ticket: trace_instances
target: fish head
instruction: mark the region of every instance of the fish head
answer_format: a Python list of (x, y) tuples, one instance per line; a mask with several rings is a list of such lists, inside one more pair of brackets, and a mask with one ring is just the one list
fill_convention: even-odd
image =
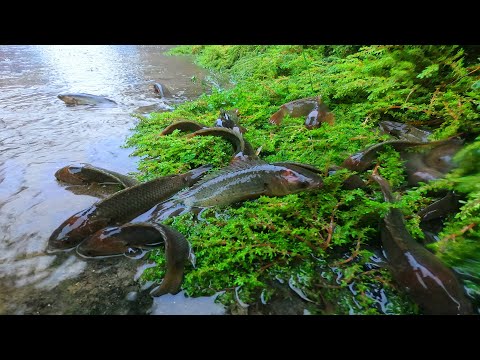
[(307, 128), (308, 129), (312, 129), (318, 127), (319, 127), (320, 123), (318, 119), (319, 113), (317, 109), (314, 109), (308, 114), (305, 121), (305, 125)]
[(425, 164), (430, 167), (442, 173), (446, 173), (451, 170), (455, 166), (454, 159), (455, 154), (462, 148), (462, 142), (456, 139), (453, 139), (442, 144), (438, 145), (433, 148), (425, 155), (424, 160)]
[(59, 94), (57, 97), (61, 100), (65, 102), (67, 104), (72, 105), (76, 105), (77, 103), (77, 102), (76, 98), (70, 95), (66, 94)]
[(73, 215), (63, 222), (58, 228), (54, 230), (49, 239), (47, 249), (48, 252), (60, 250), (66, 250), (76, 246), (88, 236), (97, 230), (107, 225), (107, 220), (100, 218), (95, 218), (90, 215), (96, 210), (96, 206), (92, 206)]
[(121, 255), (127, 253), (131, 253), (140, 248), (152, 248), (164, 243), (162, 235), (154, 225), (140, 223), (124, 224), (119, 227), (108, 227), (98, 231), (81, 243), (77, 248), (77, 253), (84, 257), (110, 256)]
[(122, 254), (128, 250), (127, 240), (121, 237), (115, 236), (121, 232), (119, 227), (108, 227), (98, 231), (79, 244), (77, 248), (77, 253), (84, 257), (109, 256)]
[(70, 165), (64, 167), (60, 169), (55, 172), (55, 177), (59, 180), (75, 185), (80, 185), (85, 183), (85, 182), (81, 176), (80, 177), (83, 167), (83, 166)]
[(268, 195), (275, 196), (281, 196), (302, 191), (318, 189), (323, 186), (322, 178), (317, 174), (307, 169), (291, 165), (287, 167), (281, 167), (275, 178), (266, 185)]

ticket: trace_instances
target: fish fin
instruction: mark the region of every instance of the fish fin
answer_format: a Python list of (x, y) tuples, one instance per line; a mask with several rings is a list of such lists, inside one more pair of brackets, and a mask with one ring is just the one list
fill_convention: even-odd
[(289, 169), (286, 169), (281, 172), (281, 176), (286, 179), (290, 182), (294, 182), (298, 181), (298, 177), (295, 173), (295, 172)]
[(322, 174), (324, 172), (312, 165), (308, 164), (301, 163), (297, 162), (287, 161), (281, 161), (283, 162), (278, 162), (272, 163), (272, 165), (283, 166), (287, 166), (299, 167), (313, 172), (318, 174)]
[(205, 175), (200, 181), (196, 183), (196, 186), (204, 183), (214, 178), (230, 173), (244, 169), (250, 168), (250, 167), (258, 165), (264, 165), (269, 163), (259, 159), (248, 159), (244, 160), (241, 158), (237, 158), (232, 161), (229, 165), (215, 172)]

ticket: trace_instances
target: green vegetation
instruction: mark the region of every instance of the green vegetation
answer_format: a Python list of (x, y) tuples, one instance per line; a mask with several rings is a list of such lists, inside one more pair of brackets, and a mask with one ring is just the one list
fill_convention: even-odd
[[(480, 132), (479, 110), (480, 106), (479, 50), (475, 47), (438, 46), (181, 46), (172, 50), (171, 54), (192, 54), (201, 66), (229, 77), (232, 85), (221, 87), (217, 85), (196, 100), (179, 105), (174, 111), (142, 118), (127, 145), (136, 147), (135, 154), (142, 156), (139, 179), (146, 180), (158, 176), (182, 172), (209, 162), (217, 168), (227, 165), (232, 155), (231, 144), (219, 138), (207, 137), (188, 138), (178, 132), (162, 137), (157, 134), (176, 119), (188, 119), (212, 126), (221, 109), (238, 108), (242, 125), (248, 129), (244, 136), (266, 161), (295, 161), (315, 165), (327, 175), (329, 166), (341, 163), (348, 156), (368, 146), (390, 138), (378, 131), (378, 121), (393, 120), (430, 128), (433, 132), (431, 139), (443, 139), (456, 134), (466, 134), (468, 145), (456, 157), (459, 167), (444, 179), (413, 188), (407, 188), (402, 162), (397, 152), (390, 148), (378, 156), (379, 173), (389, 181), (401, 199), (397, 204), (406, 217), (409, 230), (420, 241), (423, 236), (416, 213), (434, 201), (440, 190), (454, 189), (466, 195), (460, 212), (447, 218), (438, 243), (429, 246), (445, 263), (465, 275), (462, 279), (473, 297), (480, 298), (480, 139), (474, 140)], [(199, 220), (188, 214), (165, 221), (184, 234), (191, 243), (197, 259), (195, 267), (186, 265), (183, 288), (189, 296), (209, 295), (225, 290), (220, 300), (226, 304), (234, 302), (237, 293), (241, 301), (248, 303), (259, 302), (261, 297), (267, 301), (276, 295), (271, 281), (284, 281), (301, 290), (312, 301), (306, 306), (311, 313), (414, 314), (420, 311), (393, 282), (386, 267), (373, 261), (380, 255), (378, 224), (390, 205), (384, 202), (378, 187), (370, 182), (366, 189), (343, 190), (340, 183), (353, 173), (344, 169), (324, 178), (324, 190), (317, 192), (308, 192), (273, 198), (265, 197), (220, 209), (208, 209)], [(308, 130), (303, 125), (303, 119), (286, 117), (280, 126), (269, 124), (268, 119), (283, 103), (319, 94), (335, 116), (335, 124)], [(144, 278), (159, 281), (164, 276), (165, 261), (162, 249), (149, 254), (159, 265), (145, 271)], [(359, 175), (367, 181), (369, 170)]]

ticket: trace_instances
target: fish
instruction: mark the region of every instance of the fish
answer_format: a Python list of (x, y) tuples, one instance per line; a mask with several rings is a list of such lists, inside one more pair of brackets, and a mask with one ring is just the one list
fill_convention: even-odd
[[(365, 188), (366, 184), (358, 174), (355, 174), (351, 175), (342, 182), (342, 188), (348, 190), (352, 190), (360, 188)], [(342, 167), (335, 165), (333, 165), (328, 168), (328, 176), (334, 175), (336, 172), (342, 169)]]
[(56, 171), (54, 175), (58, 180), (74, 185), (83, 185), (95, 183), (118, 184), (125, 188), (140, 184), (140, 182), (129, 176), (124, 175), (117, 172), (94, 166), (90, 164), (71, 164), (73, 165), (68, 165)]
[(234, 203), (263, 196), (282, 196), (303, 191), (317, 190), (323, 187), (322, 178), (316, 173), (304, 167), (291, 164), (285, 165), (278, 165), (270, 164), (262, 160), (234, 161), (228, 166), (207, 176), (193, 186), (175, 195), (170, 199), (157, 205), (148, 216), (156, 222), (164, 220), (169, 217), (181, 214), (191, 210), (196, 212), (209, 207), (217, 206), (221, 207)]
[(171, 97), (171, 93), (166, 86), (160, 83), (154, 83), (153, 86), (154, 92), (160, 96), (160, 98), (169, 97)]
[(408, 148), (415, 147), (419, 147), (434, 146), (447, 143), (450, 139), (445, 140), (441, 140), (429, 142), (416, 142), (401, 140), (391, 140), (375, 144), (365, 149), (350, 156), (343, 161), (342, 166), (352, 171), (364, 171), (372, 166), (377, 156), (378, 152), (385, 150), (386, 146), (392, 146), (397, 151), (402, 151)]
[(154, 296), (158, 296), (168, 293), (175, 294), (179, 292), (183, 278), (185, 261), (193, 256), (190, 245), (183, 234), (168, 226), (157, 223), (148, 223), (140, 222), (128, 224), (119, 228), (109, 227), (100, 230), (79, 244), (76, 249), (77, 253), (83, 257), (90, 258), (122, 255), (130, 253), (138, 249), (150, 250), (165, 245), (166, 269), (166, 273), (159, 287), (155, 289), (151, 294)]
[(65, 93), (63, 94), (59, 94), (57, 97), (68, 105), (100, 105), (98, 104), (107, 105), (115, 105), (116, 102), (103, 96), (99, 96), (90, 94), (82, 93)]
[(423, 241), (424, 244), (433, 243), (439, 241), (440, 239), (438, 235), (443, 229), (444, 225), (444, 221), (447, 216), (457, 213), (461, 206), (460, 200), (463, 198), (457, 193), (453, 191), (448, 191), (446, 195), (440, 199), (432, 203), (417, 213), (417, 214), (420, 219), (420, 227), (425, 237)]
[[(230, 142), (233, 146), (235, 155), (241, 153), (245, 155), (254, 155), (255, 153), (252, 147), (249, 145), (249, 154), (244, 153), (246, 149), (245, 145), (245, 141), (241, 133), (228, 128), (216, 127), (212, 127), (199, 130), (187, 135), (187, 138), (191, 138), (195, 136), (219, 136)], [(253, 154), (250, 153), (253, 152)]]
[(400, 140), (410, 141), (415, 142), (428, 142), (428, 138), (431, 134), (431, 132), (419, 129), (413, 126), (403, 123), (392, 121), (380, 121), (379, 126), (382, 132), (389, 134), (395, 137)]
[(170, 134), (175, 130), (188, 131), (194, 131), (186, 136), (187, 138), (191, 138), (195, 136), (219, 136), (230, 142), (234, 149), (234, 157), (240, 157), (247, 156), (250, 158), (257, 158), (255, 151), (249, 142), (244, 139), (240, 130), (234, 130), (227, 127), (207, 127), (193, 121), (187, 120), (184, 120), (173, 123), (166, 128), (159, 134), (162, 136)]
[(460, 209), (461, 205), (460, 201), (462, 197), (453, 191), (449, 191), (445, 196), (438, 200), (434, 202), (422, 210), (417, 214), (420, 218), (422, 222), (425, 221), (435, 220), (436, 219), (445, 217), (450, 214), (456, 212)]
[(194, 121), (188, 120), (180, 120), (166, 127), (160, 134), (160, 136), (164, 136), (173, 133), (173, 131), (178, 130), (185, 132), (190, 131), (196, 131), (202, 129), (209, 128), (205, 126)]
[(440, 141), (437, 145), (428, 151), (422, 154), (416, 153), (404, 153), (400, 155), (405, 162), (405, 166), (408, 184), (412, 186), (417, 186), (421, 182), (427, 183), (430, 181), (441, 178), (452, 169), (456, 166), (453, 160), (454, 155), (462, 148), (463, 141), (456, 139), (449, 139), (444, 141)]
[[(407, 292), (412, 300), (417, 303), (425, 314), (451, 315), (456, 314), (473, 314), (472, 304), (467, 298), (463, 288), (451, 269), (444, 265), (439, 258), (413, 239), (406, 227), (404, 217), (400, 210), (396, 208), (390, 208), (380, 225), (382, 246), (387, 256), (394, 280)], [(391, 203), (395, 202), (390, 186), (384, 178), (377, 174), (372, 174), (371, 178), (379, 184), (385, 200)]]
[(433, 168), (445, 174), (455, 167), (455, 164), (453, 158), (456, 153), (463, 147), (463, 141), (455, 138), (432, 148), (429, 152), (427, 152), (424, 157), (423, 160), (426, 166)]
[(246, 128), (243, 127), (239, 125), (239, 115), (238, 117), (239, 112), (238, 109), (230, 110), (226, 111), (228, 110), (221, 109), (220, 111), (220, 115), (217, 119), (214, 124), (215, 127), (222, 127), (231, 129), (242, 134), (246, 132)]
[(210, 165), (205, 165), (182, 174), (165, 176), (121, 190), (106, 198), (97, 202), (88, 208), (76, 213), (63, 222), (51, 235), (48, 242), (48, 251), (71, 249), (76, 246), (87, 237), (93, 234), (97, 231), (107, 226), (125, 222), (130, 220), (148, 210), (158, 203), (166, 199), (186, 187), (192, 185), (200, 179), (206, 172), (213, 167)]
[(309, 130), (320, 126), (323, 121), (333, 126), (334, 120), (334, 115), (323, 102), (320, 95), (296, 100), (290, 102), (282, 105), (278, 111), (271, 116), (269, 122), (278, 126), (287, 114), (292, 117), (299, 117), (306, 116), (305, 125)]

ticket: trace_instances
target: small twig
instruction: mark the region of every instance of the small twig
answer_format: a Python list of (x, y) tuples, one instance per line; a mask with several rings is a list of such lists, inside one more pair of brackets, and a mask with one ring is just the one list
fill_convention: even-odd
[(370, 115), (367, 115), (365, 119), (362, 123), (361, 125), (363, 126), (367, 124), (370, 119)]
[(360, 235), (357, 240), (356, 248), (352, 253), (352, 255), (348, 258), (344, 260), (335, 262), (329, 266), (333, 267), (337, 267), (337, 266), (345, 264), (351, 261), (358, 256), (360, 249), (361, 240)]
[[(452, 234), (445, 237), (440, 241), (445, 242), (446, 242), (450, 240), (455, 240), (457, 236), (461, 236), (462, 235), (467, 231), (472, 229), (478, 224), (474, 222), (464, 227), (457, 233)], [(443, 248), (442, 252), (444, 250)]]
[(459, 119), (458, 115), (455, 114), (448, 105), (448, 104), (446, 101), (444, 102), (443, 103), (446, 109), (449, 114), (455, 121), (459, 121)]
[(429, 106), (429, 108), (432, 108), (433, 104), (433, 102), (438, 94), (440, 90), (440, 88), (441, 87), (437, 86), (435, 91), (433, 95), (432, 96)]
[(342, 203), (340, 202), (338, 202), (334, 207), (332, 211), (332, 213), (330, 217), (330, 223), (327, 229), (327, 233), (328, 235), (326, 240), (322, 247), (323, 250), (325, 250), (329, 247), (333, 234), (334, 228), (335, 230), (334, 217), (335, 213), (338, 208)]
[(407, 97), (404, 102), (404, 104), (408, 102), (408, 100), (411, 95), (417, 88), (417, 86), (414, 86), (410, 92), (407, 96)]
[(385, 109), (381, 109), (383, 110), (396, 109), (404, 109), (402, 108), (410, 109), (410, 110), (423, 112), (430, 116), (431, 116), (431, 111), (418, 108), (419, 107), (401, 105), (393, 105)]
[(480, 70), (480, 66), (477, 67), (473, 70), (465, 75), (464, 75), (457, 79), (453, 81), (446, 85), (445, 86), (445, 87), (450, 85), (460, 80), (464, 77), (469, 75), (479, 70)]
[(271, 93), (276, 96), (278, 96), (277, 92), (276, 92), (268, 86), (262, 83), (261, 85)]
[(274, 261), (267, 264), (263, 266), (259, 269), (259, 273), (263, 272), (264, 271), (274, 265), (279, 263), (284, 262), (287, 260), (285, 259), (278, 259)]

